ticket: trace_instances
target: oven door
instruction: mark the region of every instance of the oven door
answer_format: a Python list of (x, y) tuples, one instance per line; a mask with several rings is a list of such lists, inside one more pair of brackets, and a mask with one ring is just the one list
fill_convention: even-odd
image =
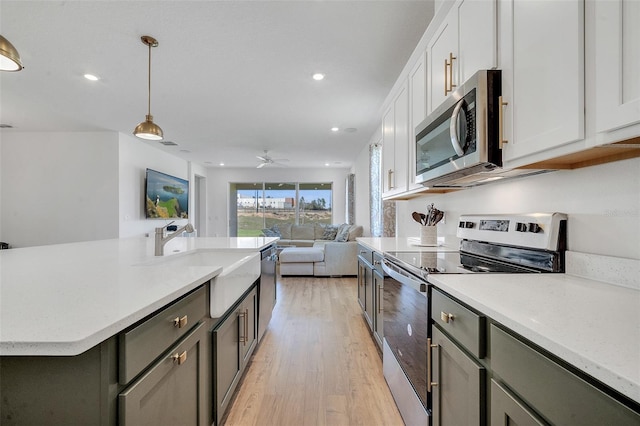
[(427, 390), (427, 340), (429, 336), (429, 319), (428, 286), (425, 282), (387, 259), (383, 259), (382, 265), (385, 272), (384, 285), (384, 320), (383, 369), (385, 378), (406, 424), (429, 424), (430, 405)]

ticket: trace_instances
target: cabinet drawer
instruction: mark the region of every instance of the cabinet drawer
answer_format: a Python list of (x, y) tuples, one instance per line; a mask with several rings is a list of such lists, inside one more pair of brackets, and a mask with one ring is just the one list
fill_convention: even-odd
[(514, 337), (492, 324), (490, 328), (492, 370), (514, 393), (549, 423), (561, 425), (615, 425), (640, 425), (640, 414), (634, 412), (610, 396)]
[(360, 244), (358, 246), (358, 255), (368, 262), (369, 264), (373, 264), (373, 250), (370, 249)]
[(119, 382), (123, 384), (127, 383), (137, 375), (172, 344), (178, 339), (184, 335), (206, 315), (208, 304), (206, 286), (202, 287), (184, 298), (169, 306), (145, 321), (126, 332), (121, 333), (119, 337)]
[(442, 329), (455, 339), (471, 353), (479, 358), (485, 357), (485, 317), (477, 314), (473, 312), (434, 288), (432, 295), (432, 318)]

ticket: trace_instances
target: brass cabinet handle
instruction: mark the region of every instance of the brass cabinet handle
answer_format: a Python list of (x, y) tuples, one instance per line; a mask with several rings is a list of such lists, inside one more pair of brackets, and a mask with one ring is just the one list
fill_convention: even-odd
[(503, 112), (503, 107), (507, 106), (509, 102), (505, 102), (504, 103), (503, 98), (501, 94), (499, 97), (499, 110), (498, 114), (499, 124), (499, 148), (503, 150), (503, 145), (508, 142), (508, 140), (504, 140), (503, 137), (503, 119), (504, 121)]
[(394, 173), (395, 172), (391, 169), (389, 169), (388, 174), (388, 189), (390, 190), (395, 188), (395, 187), (392, 183), (392, 176)]
[(170, 357), (172, 358), (174, 364), (177, 363), (178, 365), (182, 365), (187, 359), (187, 351), (184, 351), (180, 354), (176, 353)]
[(453, 314), (449, 313), (441, 312), (441, 320), (446, 323), (452, 322), (454, 319), (455, 318)]
[(439, 384), (436, 382), (432, 382), (432, 348), (436, 348), (439, 346), (436, 344), (432, 344), (432, 339), (428, 337), (427, 342), (427, 388), (428, 392), (431, 392), (431, 388), (436, 386)]
[(188, 316), (186, 315), (182, 317), (178, 317), (174, 318), (173, 323), (174, 327), (181, 328), (182, 328), (187, 325), (188, 321)]
[(449, 59), (449, 91), (452, 92), (454, 87), (458, 87), (453, 83), (453, 60), (458, 58), (454, 56), (452, 52), (450, 52)]
[(448, 91), (447, 76), (447, 69), (449, 65), (447, 60), (445, 57), (444, 64), (444, 94), (445, 96), (448, 94), (449, 90)]
[(241, 312), (238, 314), (240, 319), (241, 318), (244, 320), (242, 329), (243, 335), (239, 336), (239, 341), (240, 343), (244, 343), (244, 345), (246, 345), (248, 337), (246, 331), (246, 320), (247, 322), (246, 315), (247, 315), (246, 310), (245, 312)]
[(245, 308), (245, 333), (244, 346), (245, 344), (245, 347), (248, 342), (249, 337), (248, 334), (249, 330), (248, 323), (249, 315), (248, 317), (249, 312), (249, 308)]

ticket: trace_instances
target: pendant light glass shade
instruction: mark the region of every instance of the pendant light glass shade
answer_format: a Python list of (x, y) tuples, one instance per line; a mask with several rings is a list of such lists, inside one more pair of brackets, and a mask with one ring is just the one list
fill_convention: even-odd
[(151, 82), (151, 47), (157, 47), (158, 43), (157, 40), (149, 36), (142, 36), (141, 39), (144, 44), (148, 46), (149, 50), (148, 75), (148, 113), (145, 120), (136, 126), (133, 133), (136, 137), (147, 140), (163, 140), (163, 132), (161, 128), (153, 122), (153, 117), (150, 110)]
[(19, 71), (23, 69), (23, 66), (18, 52), (15, 48), (7, 39), (0, 35), (0, 71)]

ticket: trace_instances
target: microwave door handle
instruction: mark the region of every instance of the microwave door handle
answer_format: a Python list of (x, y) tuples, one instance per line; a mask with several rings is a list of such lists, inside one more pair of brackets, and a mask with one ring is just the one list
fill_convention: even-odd
[(458, 129), (457, 123), (458, 123), (460, 112), (462, 108), (464, 103), (464, 99), (460, 99), (456, 105), (453, 111), (450, 122), (450, 131), (452, 147), (458, 156), (463, 156), (464, 152), (463, 148), (459, 140)]

